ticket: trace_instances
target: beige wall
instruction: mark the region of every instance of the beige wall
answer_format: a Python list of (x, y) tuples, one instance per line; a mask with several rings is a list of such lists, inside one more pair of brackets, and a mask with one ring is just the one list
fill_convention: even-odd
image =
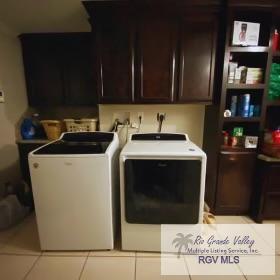
[(18, 162), (18, 156), (17, 147), (15, 143), (16, 139), (16, 129), (24, 113), (27, 109), (27, 102), (23, 66), (20, 43), (17, 37), (10, 31), (0, 24), (0, 88), (5, 92), (5, 103), (0, 103), (0, 195), (2, 194), (4, 183), (8, 181), (15, 182), (20, 178), (20, 172)]
[(136, 122), (137, 124), (138, 112), (144, 112), (144, 118), (141, 127), (141, 132), (156, 132), (158, 127), (156, 116), (158, 112), (162, 113), (166, 113), (166, 119), (163, 124), (162, 132), (172, 132), (187, 133), (192, 141), (201, 147), (203, 142), (204, 117), (205, 109), (205, 105), (99, 105), (100, 129), (107, 131), (111, 128), (115, 118), (120, 118), (120, 119), (129, 115), (131, 123)]

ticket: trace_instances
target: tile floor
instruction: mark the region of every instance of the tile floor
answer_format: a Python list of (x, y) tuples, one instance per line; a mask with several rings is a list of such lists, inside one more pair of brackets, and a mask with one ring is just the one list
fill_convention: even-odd
[[(109, 251), (55, 252), (41, 252), (40, 250), (36, 223), (34, 215), (29, 215), (21, 224), (6, 231), (0, 231), (0, 280), (20, 280), (24, 279), (29, 280), (79, 280), (158, 280), (162, 279), (171, 280), (245, 280), (280, 280), (280, 221), (268, 221), (276, 224), (276, 276), (244, 276), (240, 270), (240, 275), (232, 276), (160, 276), (160, 254), (155, 253), (135, 252), (122, 252), (118, 250)], [(217, 223), (253, 223), (253, 221), (247, 217), (239, 216), (217, 216)], [(191, 260), (185, 260), (187, 270), (193, 269), (190, 266)], [(172, 256), (170, 260), (172, 263)]]

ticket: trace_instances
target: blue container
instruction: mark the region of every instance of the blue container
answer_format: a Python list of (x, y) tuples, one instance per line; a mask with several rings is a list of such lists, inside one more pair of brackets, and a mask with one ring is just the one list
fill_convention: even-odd
[(243, 108), (243, 99), (241, 94), (238, 98), (238, 103), (237, 110), (238, 116), (242, 116)]
[(35, 136), (35, 128), (33, 124), (33, 122), (31, 118), (25, 118), (22, 123), (20, 129), (22, 138), (25, 139), (33, 139)]
[(243, 94), (241, 98), (242, 102), (241, 102), (242, 107), (241, 116), (244, 117), (249, 117), (249, 113), (250, 101), (250, 94), (244, 94), (244, 96)]
[(254, 105), (250, 105), (249, 108), (249, 117), (253, 117), (254, 115), (254, 110), (255, 106)]
[(255, 117), (259, 117), (260, 116), (260, 112), (261, 110), (260, 105), (255, 105), (254, 108), (253, 116)]
[(236, 116), (237, 106), (237, 96), (232, 96), (231, 101), (230, 112), (231, 110), (231, 116), (234, 117)]

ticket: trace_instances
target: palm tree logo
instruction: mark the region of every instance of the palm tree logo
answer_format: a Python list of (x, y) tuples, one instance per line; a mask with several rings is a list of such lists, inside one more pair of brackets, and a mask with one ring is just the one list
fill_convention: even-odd
[(184, 246), (185, 252), (188, 248), (189, 244), (193, 244), (193, 242), (191, 238), (194, 235), (190, 234), (184, 235), (183, 233), (179, 233), (175, 235), (178, 236), (173, 240), (172, 245), (176, 244), (175, 245), (175, 249), (176, 247), (178, 250), (178, 258), (180, 258), (181, 253)]

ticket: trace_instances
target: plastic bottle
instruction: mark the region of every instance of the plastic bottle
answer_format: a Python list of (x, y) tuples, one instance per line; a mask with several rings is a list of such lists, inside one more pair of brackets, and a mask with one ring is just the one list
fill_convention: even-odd
[(280, 127), (279, 125), (276, 129), (276, 130), (273, 131), (272, 134), (273, 143), (279, 145), (280, 143)]
[(20, 129), (21, 135), (23, 139), (33, 139), (35, 136), (35, 128), (33, 124), (33, 120), (30, 118), (25, 118), (22, 123)]
[(241, 116), (244, 117), (249, 117), (249, 113), (250, 99), (250, 94), (245, 94), (243, 95), (242, 96), (242, 112)]
[(231, 101), (230, 112), (231, 110), (231, 116), (234, 117), (236, 116), (237, 106), (237, 96), (232, 96)]
[(276, 28), (273, 36), (273, 38), (272, 47), (273, 51), (277, 51), (279, 46), (279, 34), (277, 29)]
[(35, 138), (46, 138), (45, 132), (43, 127), (40, 121), (40, 117), (38, 113), (34, 113), (32, 116), (32, 120), (35, 131)]

